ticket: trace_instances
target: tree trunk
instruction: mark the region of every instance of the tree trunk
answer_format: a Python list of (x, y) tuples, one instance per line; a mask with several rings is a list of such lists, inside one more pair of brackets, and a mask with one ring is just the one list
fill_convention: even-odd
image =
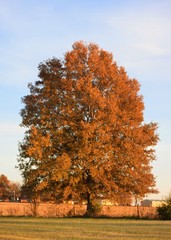
[(91, 196), (89, 192), (87, 192), (87, 207), (86, 211), (85, 216), (89, 217), (93, 216), (93, 205), (91, 201)]

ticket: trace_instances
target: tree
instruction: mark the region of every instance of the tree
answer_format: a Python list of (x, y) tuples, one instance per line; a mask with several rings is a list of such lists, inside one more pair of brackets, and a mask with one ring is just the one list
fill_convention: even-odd
[(0, 177), (0, 199), (5, 200), (3, 199), (7, 199), (15, 201), (17, 196), (18, 198), (20, 195), (20, 184), (18, 183), (11, 182), (5, 175), (1, 174)]
[(19, 161), (19, 166), (26, 184), (36, 193), (41, 193), (46, 191), (57, 199), (73, 199), (78, 201), (87, 200), (87, 213), (89, 214), (92, 206), (92, 202), (100, 196), (116, 198), (125, 195), (143, 195), (147, 193), (155, 192), (155, 179), (151, 171), (151, 163), (155, 158), (155, 150), (152, 148), (157, 144), (158, 138), (156, 132), (157, 124), (152, 122), (148, 124), (144, 123), (143, 113), (144, 107), (143, 98), (139, 93), (140, 86), (137, 80), (129, 78), (123, 67), (119, 68), (113, 60), (112, 54), (100, 48), (94, 44), (87, 45), (82, 42), (75, 42), (71, 51), (66, 52), (63, 61), (56, 58), (51, 59), (39, 64), (39, 79), (34, 83), (29, 83), (30, 94), (25, 96), (22, 100), (24, 106), (21, 112), (22, 122), (21, 126), (26, 128), (25, 136), (19, 147), (20, 154)]
[(162, 206), (157, 207), (157, 210), (159, 218), (163, 220), (171, 220), (171, 190), (170, 193), (166, 197), (162, 205)]
[(5, 175), (1, 174), (0, 177), (0, 198), (3, 199), (7, 198), (9, 194), (9, 188), (10, 190), (9, 185), (10, 183), (8, 179)]

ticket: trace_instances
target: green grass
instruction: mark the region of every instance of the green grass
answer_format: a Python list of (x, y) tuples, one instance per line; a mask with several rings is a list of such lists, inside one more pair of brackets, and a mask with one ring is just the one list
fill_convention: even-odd
[(91, 240), (89, 239), (102, 240), (110, 239), (119, 240), (161, 240), (166, 240), (171, 239), (171, 221), (138, 220), (122, 219), (99, 219), (77, 218), (60, 218), (62, 219), (54, 218), (39, 218), (17, 217), (0, 217), (0, 240), (64, 240), (62, 239), (70, 240)]

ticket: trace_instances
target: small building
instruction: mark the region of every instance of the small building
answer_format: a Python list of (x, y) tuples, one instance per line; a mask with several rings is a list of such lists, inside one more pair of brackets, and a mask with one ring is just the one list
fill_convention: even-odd
[(154, 200), (144, 199), (144, 200), (140, 202), (140, 205), (144, 207), (156, 207), (163, 206), (161, 205), (165, 202), (162, 200)]
[(108, 199), (99, 199), (98, 198), (97, 203), (103, 206), (117, 206), (118, 204), (116, 201)]

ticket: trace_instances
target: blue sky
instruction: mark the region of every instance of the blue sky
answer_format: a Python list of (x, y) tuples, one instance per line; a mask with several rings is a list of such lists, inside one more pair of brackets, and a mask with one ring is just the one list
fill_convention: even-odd
[(38, 72), (37, 67), (39, 63), (54, 56), (61, 58), (66, 51), (70, 50), (72, 45), (75, 41), (82, 40), (88, 43), (93, 42), (108, 51), (113, 53), (114, 58), (119, 66), (124, 66), (128, 74), (132, 78), (136, 78), (141, 84), (141, 93), (144, 97), (145, 109), (144, 114), (146, 123), (151, 121), (158, 122), (159, 126), (158, 132), (161, 140), (156, 148), (157, 161), (153, 163), (153, 172), (156, 177), (157, 184), (160, 194), (151, 197), (156, 198), (160, 198), (168, 194), (171, 188), (171, 128), (170, 124), (171, 118), (171, 12), (171, 0), (145, 0), (141, 1), (133, 0), (38, 0), (0, 0), (0, 174), (5, 174), (11, 181), (20, 181), (21, 177), (19, 171), (14, 167), (17, 165), (18, 143), (23, 137), (23, 130), (19, 126), (21, 119), (19, 113), (22, 107), (21, 98), (28, 93), (27, 84), (36, 80)]

